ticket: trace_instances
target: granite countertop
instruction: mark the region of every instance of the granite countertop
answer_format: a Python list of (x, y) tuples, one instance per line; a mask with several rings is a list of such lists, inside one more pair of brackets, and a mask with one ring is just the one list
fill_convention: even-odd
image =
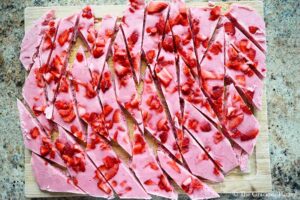
[[(287, 197), (294, 199), (300, 199), (300, 195), (299, 191), (300, 185), (299, 177), (300, 173), (300, 113), (300, 91), (298, 87), (300, 86), (300, 36), (299, 32), (300, 22), (300, 1), (294, 0), (264, 0), (265, 19), (267, 26), (268, 53), (267, 60), (268, 77), (266, 81), (270, 142), (271, 164), (272, 174), (273, 192), (262, 196), (267, 199), (280, 199)], [(1, 24), (0, 29), (0, 105), (1, 109), (0, 114), (0, 195), (0, 199), (24, 199), (24, 152), (18, 114), (16, 104), (16, 98), (20, 97), (25, 75), (25, 71), (18, 60), (20, 47), (20, 43), (24, 35), (24, 7), (31, 6), (72, 5), (78, 4), (103, 4), (123, 4), (125, 0), (90, 1), (76, 0), (53, 0), (49, 1), (43, 0), (23, 0), (17, 1), (5, 0), (1, 0), (0, 5), (1, 15), (0, 20)], [(252, 199), (254, 196), (242, 195), (222, 195), (222, 199), (238, 199), (242, 198)]]

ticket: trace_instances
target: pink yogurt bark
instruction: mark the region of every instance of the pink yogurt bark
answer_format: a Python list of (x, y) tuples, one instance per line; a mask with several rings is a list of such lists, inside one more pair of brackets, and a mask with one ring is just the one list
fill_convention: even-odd
[(125, 39), (126, 46), (129, 53), (129, 58), (133, 69), (134, 77), (135, 78), (137, 83), (138, 83), (140, 79), (141, 61), (142, 44), (143, 34), (143, 29), (145, 9), (145, 4), (144, 0), (131, 0), (127, 6), (126, 10), (123, 13), (122, 22), (120, 27), (123, 35)]
[(193, 75), (198, 75), (198, 64), (193, 41), (192, 31), (190, 25), (188, 9), (185, 4), (184, 1), (177, 1), (177, 0), (172, 2), (168, 21), (172, 30), (173, 36), (175, 41), (175, 45), (179, 55), (183, 60), (190, 68), (192, 71)]
[(160, 49), (159, 45), (163, 37), (166, 22), (169, 11), (169, 6), (168, 2), (158, 1), (150, 1), (147, 6), (146, 11), (145, 24), (145, 28), (143, 42), (142, 50), (146, 60), (152, 72), (153, 71), (154, 71), (157, 55), (158, 56)]
[(210, 104), (207, 98), (202, 91), (199, 84), (198, 80), (193, 77), (191, 70), (181, 58), (179, 56), (179, 60), (178, 63), (179, 67), (180, 93), (180, 97), (194, 106), (216, 124), (220, 124), (216, 114)]
[(145, 189), (147, 193), (157, 196), (172, 199), (177, 199), (178, 196), (176, 192), (165, 175), (156, 160), (153, 153), (148, 145), (145, 140), (144, 137), (138, 129), (139, 128), (135, 127), (134, 132), (134, 144), (133, 155), (132, 160), (130, 166), (133, 171), (138, 179)]
[(80, 140), (83, 141), (87, 140), (86, 139), (86, 134), (77, 112), (74, 98), (71, 90), (72, 90), (70, 86), (70, 82), (66, 76), (62, 76), (60, 82), (59, 87), (57, 93), (58, 93), (55, 101), (53, 107), (53, 113), (52, 120), (56, 123), (61, 126), (68, 131), (74, 136)]
[(70, 48), (75, 34), (74, 33), (77, 27), (77, 22), (78, 14), (75, 14), (62, 19), (60, 23), (59, 27), (57, 31), (57, 36), (54, 43), (55, 47), (52, 53), (49, 61), (49, 65), (45, 68), (44, 78), (46, 81), (46, 89), (47, 93), (48, 101), (52, 103), (54, 101), (60, 78), (65, 73), (66, 65), (68, 61), (69, 53)]
[(138, 95), (133, 76), (132, 68), (130, 66), (130, 62), (126, 50), (126, 46), (120, 29), (118, 32), (112, 48), (113, 54), (113, 67), (116, 75), (115, 80), (115, 87), (116, 97), (119, 104), (129, 112), (143, 130), (142, 125), (143, 121), (140, 109), (140, 98)]
[(174, 181), (180, 188), (184, 190), (189, 197), (193, 200), (200, 199), (205, 199), (218, 198), (219, 196), (214, 190), (204, 183), (199, 179), (193, 175), (186, 169), (182, 166), (177, 163), (172, 159), (165, 153), (162, 151), (158, 151), (158, 159), (160, 164), (163, 169)]
[(145, 73), (144, 84), (143, 89), (141, 106), (144, 124), (146, 130), (158, 141), (174, 156), (180, 160), (181, 160), (181, 156), (176, 142), (175, 135), (173, 132), (172, 127), (169, 121), (164, 107), (158, 95), (158, 91), (157, 90), (152, 76), (148, 67)]
[(87, 62), (84, 51), (82, 46), (80, 46), (77, 52), (76, 57), (74, 61), (73, 66), (70, 70), (71, 77), (75, 95), (76, 99), (76, 103), (79, 115), (82, 120), (86, 123), (90, 125), (94, 131), (110, 140), (109, 136), (105, 128), (104, 122), (102, 114), (102, 108), (98, 97), (95, 89), (95, 82), (91, 75), (89, 68), (87, 66)]
[(243, 6), (236, 4), (232, 4), (229, 11), (225, 14), (231, 21), (235, 23), (242, 32), (253, 42), (257, 45), (259, 49), (265, 53), (266, 53), (267, 48), (266, 43), (266, 34), (265, 23), (263, 17), (258, 14), (257, 12), (250, 8), (245, 6)]
[(95, 84), (98, 88), (99, 86), (100, 76), (103, 70), (104, 65), (107, 59), (108, 59), (108, 55), (110, 52), (111, 46), (111, 42), (114, 36), (116, 27), (116, 22), (117, 18), (107, 15), (102, 18), (101, 25), (98, 31), (97, 32), (97, 36), (95, 40), (95, 43), (92, 49), (91, 54), (88, 61), (88, 65), (92, 73), (93, 79), (95, 80)]
[(36, 57), (41, 43), (48, 26), (49, 22), (55, 18), (55, 10), (51, 10), (47, 12), (44, 15), (34, 22), (32, 26), (26, 31), (22, 41), (21, 46), (20, 56), (19, 58), (23, 66), (27, 71), (30, 70), (33, 64)]
[(22, 89), (22, 95), (24, 99), (36, 117), (47, 134), (49, 136), (51, 135), (53, 128), (53, 124), (47, 119), (45, 114), (44, 112), (47, 106), (47, 101), (45, 92), (44, 87), (45, 87), (45, 83), (42, 76), (42, 72), (39, 70), (40, 64), (38, 57), (36, 57), (30, 72), (29, 73), (25, 81), (24, 85)]
[(194, 41), (198, 62), (200, 63), (204, 56), (206, 51), (207, 51), (208, 45), (210, 41), (217, 26), (220, 16), (220, 9), (222, 9), (218, 6), (214, 6), (216, 7), (208, 8), (190, 8), (190, 12), (191, 26), (194, 37)]
[(216, 31), (213, 39), (211, 44), (208, 48), (208, 50), (205, 55), (201, 64), (200, 65), (200, 70), (202, 87), (204, 91), (209, 98), (217, 115), (221, 116), (223, 111), (222, 107), (224, 99), (223, 100), (224, 88), (224, 74), (225, 76), (224, 67), (224, 29), (221, 25)]
[(226, 34), (226, 40), (232, 44), (239, 52), (245, 56), (250, 63), (251, 61), (251, 66), (256, 72), (262, 80), (266, 75), (267, 70), (266, 67), (266, 55), (257, 48), (254, 43), (245, 36), (239, 29), (235, 27), (233, 23), (231, 23), (228, 19), (224, 18), (223, 23), (224, 21), (224, 27)]
[(84, 192), (74, 185), (74, 184), (62, 170), (52, 165), (45, 160), (34, 153), (32, 153), (31, 156), (31, 165), (34, 176), (37, 183), (40, 189), (45, 191), (52, 192), (60, 192), (78, 194), (85, 194)]
[[(96, 148), (88, 148), (86, 152), (97, 167), (97, 168), (109, 183), (113, 189), (120, 198), (129, 199), (138, 199), (136, 198), (145, 199), (151, 199), (151, 197), (145, 192), (143, 188), (130, 171), (128, 167), (121, 161), (106, 141), (100, 137), (98, 139), (98, 143), (94, 147)], [(90, 134), (92, 131), (89, 125), (88, 130)]]
[(233, 148), (235, 152), (240, 168), (241, 172), (246, 173), (250, 172), (249, 171), (248, 162), (249, 164), (249, 154), (248, 154), (240, 147), (236, 144), (233, 144)]
[(100, 173), (93, 163), (79, 144), (75, 140), (72, 136), (67, 133), (63, 128), (59, 126), (58, 128), (59, 132), (59, 135), (55, 142), (55, 146), (59, 151), (62, 158), (67, 165), (67, 169), (70, 175), (71, 175), (71, 179), (73, 183), (86, 193), (91, 196), (96, 197), (109, 198), (109, 199), (113, 197), (113, 193), (112, 189), (104, 178)]
[(186, 163), (192, 174), (196, 175), (213, 182), (221, 182), (225, 179), (222, 173), (212, 161), (208, 156), (207, 154), (200, 146), (196, 141), (189, 133), (189, 132), (184, 129), (183, 130), (177, 129), (177, 140), (183, 157)]
[(191, 134), (198, 142), (208, 153), (215, 163), (221, 168), (224, 173), (228, 173), (231, 170), (235, 168), (238, 164), (235, 154), (231, 145), (228, 139), (209, 121), (193, 106), (189, 103), (185, 101), (184, 112), (184, 121), (185, 121), (184, 125)]
[(251, 68), (249, 63), (245, 57), (240, 53), (230, 44), (226, 41), (225, 50), (225, 73), (226, 79), (228, 79), (235, 84), (235, 85), (247, 100), (251, 104), (258, 109), (261, 110), (262, 105), (262, 101), (263, 83)]
[(33, 152), (54, 162), (60, 165), (61, 166), (65, 166), (63, 160), (59, 157), (58, 152), (53, 145), (51, 140), (46, 134), (39, 126), (37, 121), (34, 119), (30, 113), (22, 103), (20, 100), (17, 100), (17, 104), (19, 112), (21, 128), (25, 147)]
[(245, 151), (250, 155), (252, 154), (256, 141), (256, 139), (259, 133), (259, 124), (252, 112), (245, 103), (237, 91), (233, 84), (229, 84), (231, 85), (226, 86), (224, 113), (225, 115), (223, 124), (227, 131), (230, 138), (237, 144)]
[(94, 24), (95, 24), (95, 19), (94, 12), (92, 7), (88, 5), (83, 8), (79, 15), (78, 24), (78, 32), (81, 37), (87, 46), (90, 51), (92, 49), (95, 42), (96, 36), (97, 35), (96, 32)]
[(179, 100), (179, 95), (177, 74), (176, 63), (176, 55), (174, 52), (173, 40), (171, 31), (170, 33), (166, 33), (164, 40), (162, 42), (162, 47), (155, 68), (155, 74), (162, 92), (165, 99), (173, 121), (175, 125), (179, 124), (178, 118), (180, 118), (181, 112)]
[(132, 155), (132, 146), (129, 137), (129, 131), (127, 125), (126, 119), (117, 102), (114, 88), (114, 84), (110, 70), (107, 63), (105, 63), (101, 78), (100, 89), (98, 94), (100, 99), (103, 106), (106, 110), (104, 117), (104, 119), (107, 124), (106, 128), (110, 137), (116, 142), (130, 155)]

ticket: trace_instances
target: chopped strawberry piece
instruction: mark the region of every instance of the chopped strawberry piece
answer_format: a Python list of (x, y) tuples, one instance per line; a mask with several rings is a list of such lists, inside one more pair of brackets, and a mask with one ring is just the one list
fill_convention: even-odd
[(90, 32), (87, 36), (87, 41), (92, 44), (95, 42), (95, 38), (93, 34), (91, 33)]
[(173, 161), (168, 161), (167, 164), (177, 173), (181, 173), (181, 171), (179, 167), (176, 163), (176, 162), (172, 160)]
[(133, 154), (140, 154), (144, 152), (145, 150), (145, 146), (146, 144), (143, 138), (140, 134), (136, 134), (134, 138), (134, 141)]
[(160, 131), (169, 131), (170, 129), (168, 125), (168, 123), (167, 119), (163, 118), (161, 119), (157, 122), (157, 130)]
[(255, 34), (257, 32), (258, 28), (259, 27), (253, 26), (249, 26), (249, 31), (251, 34)]
[(258, 134), (259, 133), (258, 129), (253, 129), (249, 131), (244, 134), (241, 135), (241, 140), (244, 141), (250, 140), (255, 138)]
[(139, 35), (137, 31), (133, 31), (135, 32), (131, 32), (133, 33), (129, 36), (128, 41), (128, 46), (131, 47), (135, 45), (138, 40)]
[(121, 111), (120, 110), (116, 110), (113, 115), (113, 119), (112, 117), (113, 123), (119, 123), (120, 121), (121, 115)]
[(235, 36), (235, 28), (233, 24), (234, 23), (229, 22), (225, 22), (224, 24), (224, 28), (226, 33), (233, 36), (234, 34)]
[(41, 156), (47, 156), (50, 152), (50, 148), (48, 146), (42, 145), (40, 148), (40, 152)]
[(61, 45), (59, 46), (63, 46), (68, 40), (69, 36), (69, 30), (66, 30), (64, 31), (60, 34), (58, 38), (58, 43)]
[(155, 185), (155, 183), (150, 179), (147, 180), (143, 182), (145, 183), (143, 184), (148, 185)]
[(159, 134), (159, 137), (162, 144), (166, 143), (167, 141), (168, 136), (168, 132), (163, 132)]
[(40, 134), (39, 129), (36, 127), (34, 127), (34, 128), (30, 130), (30, 134), (33, 139), (36, 139)]
[(149, 50), (146, 54), (147, 59), (151, 64), (154, 60), (155, 56), (155, 51), (153, 50)]
[(165, 176), (161, 175), (160, 175), (159, 179), (159, 183), (158, 184), (159, 188), (166, 191), (167, 192), (173, 191), (172, 190), (172, 189), (170, 185), (169, 185), (167, 180)]
[(211, 10), (210, 14), (210, 18), (209, 19), (213, 21), (217, 20), (220, 16), (221, 14), (221, 7), (217, 6), (216, 6)]
[(103, 47), (95, 47), (97, 48), (93, 49), (93, 53), (92, 51), (94, 58), (99, 58), (100, 57), (104, 54)]
[(159, 170), (159, 168), (155, 162), (151, 162), (147, 165), (149, 165), (151, 169), (155, 170)]
[(173, 77), (172, 76), (166, 68), (163, 68), (159, 73), (158, 71), (157, 76), (165, 87), (168, 87)]
[(165, 51), (170, 52), (174, 52), (173, 39), (170, 37), (168, 37), (164, 39), (162, 43), (162, 47)]
[(164, 2), (159, 2), (151, 1), (148, 6), (147, 9), (148, 14), (160, 13), (162, 11), (168, 6), (168, 3)]
[(206, 121), (202, 121), (200, 124), (200, 128), (203, 132), (207, 132), (211, 131), (211, 125), (207, 122)]
[(105, 117), (109, 115), (113, 110), (113, 108), (109, 105), (105, 105), (103, 108), (103, 113)]
[(216, 132), (213, 137), (214, 139), (214, 143), (217, 144), (223, 140), (224, 138), (223, 134), (219, 133), (221, 132)]
[(79, 52), (76, 54), (76, 58), (78, 62), (82, 62), (83, 60), (83, 54)]

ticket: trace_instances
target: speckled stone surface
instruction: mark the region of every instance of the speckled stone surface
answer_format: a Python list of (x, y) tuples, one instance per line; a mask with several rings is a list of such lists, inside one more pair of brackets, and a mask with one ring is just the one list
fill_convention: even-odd
[[(296, 0), (268, 0), (264, 2), (265, 6), (265, 19), (267, 24), (268, 54), (267, 60), (268, 74), (266, 82), (268, 105), (271, 161), (273, 189), (272, 193), (260, 195), (254, 194), (250, 194), (222, 195), (222, 199), (251, 199), (256, 198), (261, 199), (281, 199), (285, 198), (296, 199), (300, 199), (299, 189), (300, 187), (300, 146), (300, 46), (300, 8), (300, 1)], [(16, 98), (20, 97), (21, 92), (21, 88), (24, 82), (25, 72), (21, 66), (18, 59), (19, 55), (19, 46), (24, 33), (24, 7), (30, 6), (70, 5), (81, 4), (119, 4), (124, 3), (124, 0), (91, 1), (71, 0), (53, 0), (49, 1), (41, 0), (21, 0), (17, 1), (5, 0), (0, 0), (0, 7), (1, 14), (0, 21), (0, 109), (0, 199), (24, 199), (24, 152), (18, 118), (18, 114), (16, 106)]]

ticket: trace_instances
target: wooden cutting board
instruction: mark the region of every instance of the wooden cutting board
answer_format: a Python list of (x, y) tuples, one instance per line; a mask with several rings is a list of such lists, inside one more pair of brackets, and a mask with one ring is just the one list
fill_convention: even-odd
[[(250, 159), (249, 165), (250, 173), (241, 173), (238, 168), (230, 172), (225, 178), (224, 182), (217, 184), (210, 184), (218, 193), (239, 193), (262, 192), (267, 192), (271, 191), (272, 187), (271, 183), (270, 162), (268, 131), (266, 93), (264, 90), (263, 99), (262, 110), (256, 113), (255, 115), (260, 123), (260, 132), (254, 152)], [(27, 150), (25, 150), (25, 196), (29, 198), (46, 197), (55, 197), (72, 196), (72, 194), (62, 193), (54, 193), (44, 192), (39, 189), (34, 179), (30, 163), (31, 153)], [(25, 30), (30, 27), (33, 21), (38, 18), (48, 10), (52, 9), (56, 10), (56, 17), (64, 17), (76, 12), (83, 8), (80, 6), (57, 6), (55, 7), (27, 7), (25, 10)], [(107, 14), (118, 16), (122, 16), (122, 12), (126, 6), (122, 5), (102, 5), (100, 6), (93, 6), (94, 8), (96, 17), (99, 18)], [(236, 2), (242, 5), (246, 5), (254, 9), (263, 16), (263, 1), (249, 1), (247, 2)], [(194, 2), (187, 5), (193, 7), (202, 7), (207, 6), (207, 2)], [(222, 6), (225, 11), (233, 2), (221, 2), (217, 4)]]

